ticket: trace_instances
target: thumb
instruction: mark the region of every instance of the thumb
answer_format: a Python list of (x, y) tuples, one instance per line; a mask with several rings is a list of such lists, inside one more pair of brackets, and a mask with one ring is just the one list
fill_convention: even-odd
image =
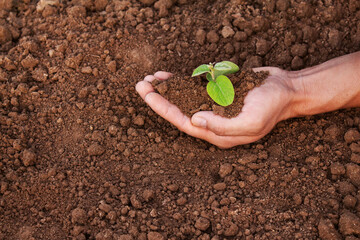
[(192, 116), (191, 121), (191, 122), (194, 126), (202, 128), (207, 129), (213, 132), (217, 135), (222, 136), (228, 136), (235, 135), (238, 133), (236, 133), (240, 126), (239, 125), (240, 121), (235, 120), (238, 118), (236, 118), (228, 119), (214, 114), (213, 112), (209, 111), (200, 111)]

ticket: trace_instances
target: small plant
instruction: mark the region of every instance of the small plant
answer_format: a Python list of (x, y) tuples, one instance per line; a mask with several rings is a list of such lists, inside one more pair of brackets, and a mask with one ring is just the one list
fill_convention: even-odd
[(206, 77), (208, 81), (209, 81), (207, 85), (207, 91), (210, 97), (218, 104), (222, 106), (227, 106), (232, 104), (235, 95), (233, 86), (230, 80), (225, 75), (234, 73), (238, 71), (239, 67), (235, 64), (229, 61), (223, 61), (215, 64), (215, 65), (211, 63), (207, 65), (207, 64), (201, 65), (194, 70), (192, 77), (200, 75), (207, 72)]

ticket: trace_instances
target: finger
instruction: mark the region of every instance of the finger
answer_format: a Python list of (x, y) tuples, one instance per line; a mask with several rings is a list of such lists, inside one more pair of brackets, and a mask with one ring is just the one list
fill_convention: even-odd
[(188, 117), (182, 113), (180, 109), (175, 105), (171, 103), (160, 95), (160, 94), (154, 92), (150, 92), (150, 93), (146, 95), (144, 99), (147, 104), (159, 115), (174, 125), (180, 130), (189, 134), (193, 136), (196, 135), (197, 137), (197, 131), (193, 125), (191, 123), (189, 117)]
[(182, 131), (192, 136), (200, 138), (207, 140), (209, 138), (208, 133), (212, 133), (211, 132), (201, 128), (198, 128), (192, 125), (189, 118), (182, 113), (178, 107), (172, 104), (167, 100), (160, 95), (154, 92), (154, 89), (149, 81), (153, 81), (154, 77), (150, 75), (145, 77), (147, 81), (142, 81), (138, 82), (136, 86), (136, 90), (149, 106), (158, 114), (165, 119), (170, 122)]
[(209, 139), (208, 133), (214, 134), (206, 129), (197, 127), (191, 124), (190, 118), (183, 114), (179, 108), (175, 105), (171, 103), (160, 95), (154, 92), (152, 92), (145, 96), (145, 102), (158, 114), (165, 119), (170, 122), (180, 130), (192, 136), (204, 139)]
[(144, 99), (147, 104), (158, 114), (162, 117), (169, 121), (173, 123), (181, 124), (184, 120), (179, 120), (184, 118), (184, 114), (174, 105), (172, 104), (164, 98), (159, 94), (154, 92), (150, 92), (150, 93), (146, 95)]
[(141, 98), (145, 99), (146, 95), (150, 93), (150, 92), (154, 92), (154, 90), (150, 82), (146, 81), (141, 81), (137, 83), (135, 88), (137, 92), (138, 92), (141, 97)]
[(247, 136), (251, 134), (248, 130), (250, 124), (241, 112), (237, 117), (231, 119), (222, 117), (217, 115), (210, 111), (200, 111), (192, 116), (191, 121), (193, 125), (199, 127), (207, 129), (219, 136), (237, 136), (235, 135)]
[(180, 130), (194, 137), (202, 139), (220, 147), (226, 148), (234, 146), (240, 144), (244, 144), (254, 140), (254, 137), (244, 137), (242, 138), (238, 137), (218, 136), (213, 132), (206, 129), (197, 127), (191, 124), (190, 118), (183, 114), (178, 107), (172, 104), (160, 95), (154, 92), (151, 92), (145, 96), (145, 101), (155, 112), (175, 126)]
[(205, 129), (196, 127), (191, 124), (190, 118), (183, 114), (179, 108), (175, 105), (171, 103), (159, 94), (154, 92), (150, 92), (150, 93), (146, 95), (144, 99), (147, 104), (159, 115), (171, 123), (175, 126), (180, 130), (190, 135), (195, 137), (200, 138), (207, 140), (209, 139), (209, 133), (215, 135), (215, 134)]
[(167, 72), (163, 71), (159, 71), (154, 74), (155, 78), (161, 80), (165, 80), (172, 76), (174, 74)]
[(220, 148), (225, 149), (230, 148), (235, 146), (247, 144), (255, 142), (265, 136), (266, 135), (250, 136), (218, 136), (214, 135), (216, 136), (207, 140), (207, 141), (219, 147)]
[(144, 79), (144, 81), (151, 82), (156, 79), (154, 75), (147, 75)]

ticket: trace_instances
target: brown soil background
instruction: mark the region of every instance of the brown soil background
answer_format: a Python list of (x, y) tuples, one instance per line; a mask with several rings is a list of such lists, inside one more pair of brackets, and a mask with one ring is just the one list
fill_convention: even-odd
[(59, 4), (44, 6), (33, 0), (0, 0), (0, 239), (150, 239), (341, 239), (352, 240), (360, 238), (360, 123), (359, 109), (346, 110), (282, 122), (265, 138), (255, 143), (226, 150), (222, 150), (180, 132), (149, 109), (136, 93), (133, 86), (146, 75), (162, 69), (180, 75), (190, 75), (193, 69), (203, 63), (230, 60), (241, 66), (250, 67), (271, 65), (294, 70), (315, 65), (332, 58), (360, 50), (360, 5), (358, 0), (258, 0), (254, 1), (172, 0), (94, 0), (53, 1)]

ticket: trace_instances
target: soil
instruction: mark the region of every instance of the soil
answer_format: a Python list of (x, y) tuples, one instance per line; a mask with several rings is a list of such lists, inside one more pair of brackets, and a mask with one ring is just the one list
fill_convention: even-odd
[(202, 111), (214, 111), (214, 113), (224, 117), (230, 118), (235, 117), (240, 113), (244, 104), (244, 100), (248, 92), (254, 88), (260, 86), (264, 82), (268, 75), (268, 72), (260, 72), (256, 73), (249, 69), (245, 69), (232, 76), (230, 76), (235, 92), (234, 102), (230, 105), (226, 107), (221, 106), (215, 103), (207, 93), (206, 86), (207, 82), (206, 78), (200, 77), (191, 78), (189, 77), (173, 77), (165, 81), (154, 80), (152, 84), (156, 90), (158, 92), (165, 98), (175, 105), (186, 115), (190, 117), (197, 112)]
[(359, 109), (344, 110), (320, 115), (281, 122), (269, 135), (255, 143), (224, 150), (180, 132), (152, 111), (135, 92), (135, 83), (158, 70), (170, 71), (179, 76), (189, 76), (194, 68), (203, 63), (230, 60), (242, 67), (275, 66), (290, 70), (295, 70), (316, 65), (332, 58), (360, 50), (360, 3), (356, 0), (252, 0), (202, 0), (74, 0), (70, 1), (46, 0), (0, 0), (0, 239), (201, 239), (341, 239), (352, 240), (360, 238), (360, 126)]

